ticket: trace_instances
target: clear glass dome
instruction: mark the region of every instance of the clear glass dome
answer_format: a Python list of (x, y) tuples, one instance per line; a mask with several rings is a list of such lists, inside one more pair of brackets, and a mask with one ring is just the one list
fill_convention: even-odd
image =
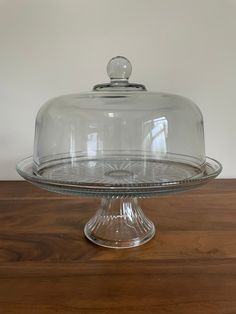
[(181, 96), (147, 91), (143, 85), (129, 83), (128, 79), (131, 72), (131, 65), (125, 57), (116, 57), (109, 62), (107, 70), (112, 82), (105, 84), (96, 85), (92, 92), (61, 96), (48, 101), (40, 110), (37, 116), (36, 122), (34, 152), (34, 172), (49, 178), (77, 181), (89, 183), (122, 184), (143, 184), (165, 182), (188, 179), (201, 173), (206, 160), (205, 153), (203, 118), (199, 108), (190, 100)]

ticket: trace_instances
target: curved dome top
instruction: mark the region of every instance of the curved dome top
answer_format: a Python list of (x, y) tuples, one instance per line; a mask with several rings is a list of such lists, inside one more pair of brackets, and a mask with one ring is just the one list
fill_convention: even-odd
[[(194, 175), (205, 165), (205, 152), (203, 118), (199, 108), (190, 100), (181, 96), (147, 91), (144, 85), (131, 83), (128, 81), (132, 68), (130, 62), (125, 58), (120, 56), (110, 60), (107, 71), (111, 79), (110, 83), (96, 85), (91, 92), (61, 96), (48, 101), (39, 111), (36, 121), (34, 149), (34, 172), (50, 176), (73, 176), (82, 180), (100, 180), (122, 182), (149, 182), (170, 180), (176, 177), (187, 179)], [(179, 170), (171, 165), (176, 164), (184, 166)], [(59, 170), (57, 165), (63, 163), (63, 169)], [(99, 168), (95, 175), (93, 167)], [(81, 163), (77, 163), (86, 161), (86, 167)], [(48, 172), (48, 168), (57, 170)]]

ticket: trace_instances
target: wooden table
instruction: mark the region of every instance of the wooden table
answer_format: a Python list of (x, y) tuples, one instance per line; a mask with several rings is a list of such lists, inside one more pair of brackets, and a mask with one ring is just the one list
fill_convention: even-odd
[(172, 196), (142, 200), (142, 204), (146, 214), (158, 225), (158, 236), (148, 243), (138, 248), (122, 250), (112, 250), (96, 246), (86, 240), (83, 234), (83, 226), (93, 213), (99, 201), (94, 199), (71, 197), (50, 193), (39, 189), (25, 182), (0, 182), (0, 313), (30, 314), (79, 313), (110, 313), (205, 314), (236, 314), (236, 180), (217, 180), (197, 190)]

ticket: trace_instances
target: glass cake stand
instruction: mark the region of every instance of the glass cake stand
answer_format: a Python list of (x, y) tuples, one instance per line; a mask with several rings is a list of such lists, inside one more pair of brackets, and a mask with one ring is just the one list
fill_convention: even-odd
[(216, 177), (222, 170), (221, 164), (215, 160), (210, 158), (206, 158), (206, 162), (200, 167), (195, 166), (194, 163), (190, 164), (188, 155), (188, 163), (183, 162), (185, 156), (168, 156), (163, 160), (156, 159), (151, 156), (142, 155), (130, 156), (123, 153), (119, 155), (110, 153), (106, 156), (93, 158), (80, 155), (72, 157), (58, 156), (58, 158), (44, 164), (40, 171), (35, 172), (34, 169), (33, 157), (29, 157), (18, 163), (17, 168), (18, 173), (28, 181), (44, 189), (54, 192), (82, 196), (97, 197), (101, 198), (101, 203), (95, 215), (89, 220), (84, 229), (85, 234), (88, 239), (98, 245), (110, 248), (128, 248), (138, 246), (147, 242), (155, 235), (155, 226), (144, 214), (138, 203), (138, 198), (154, 196), (184, 191), (195, 188), (204, 184)]
[(127, 248), (140, 245), (150, 240), (155, 234), (154, 224), (146, 217), (138, 204), (138, 198), (178, 192), (194, 188), (203, 184), (217, 176), (221, 170), (221, 165), (216, 161), (205, 156), (204, 128), (202, 113), (197, 105), (190, 100), (182, 96), (158, 92), (149, 92), (143, 84), (135, 83), (130, 83), (129, 78), (132, 71), (132, 66), (128, 59), (122, 56), (117, 56), (108, 61), (107, 72), (111, 82), (94, 85), (91, 92), (80, 93), (58, 96), (46, 102), (40, 109), (36, 117), (33, 156), (22, 161), (18, 164), (17, 169), (21, 176), (32, 183), (50, 191), (91, 197), (96, 196), (102, 199), (101, 204), (95, 215), (89, 220), (84, 229), (86, 237), (93, 242), (99, 245), (112, 248)]

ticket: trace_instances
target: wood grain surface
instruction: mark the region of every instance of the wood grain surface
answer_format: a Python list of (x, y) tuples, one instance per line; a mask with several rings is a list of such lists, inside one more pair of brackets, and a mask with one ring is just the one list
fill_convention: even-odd
[(153, 240), (142, 246), (133, 249), (113, 250), (96, 246), (86, 240), (83, 234), (83, 227), (95, 211), (99, 203), (98, 199), (72, 197), (46, 192), (25, 182), (0, 182), (0, 314), (26, 314), (99, 313), (112, 313), (203, 314), (236, 314), (236, 180), (216, 180), (201, 188), (189, 192), (149, 199), (144, 199), (140, 201), (147, 216), (151, 218), (157, 227), (158, 233)]

